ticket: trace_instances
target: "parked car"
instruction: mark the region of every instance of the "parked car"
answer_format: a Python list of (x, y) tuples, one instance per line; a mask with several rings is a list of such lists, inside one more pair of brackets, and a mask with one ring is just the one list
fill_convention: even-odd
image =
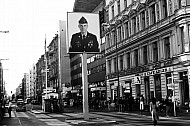
[(19, 100), (19, 102), (17, 101), (16, 111), (18, 112), (19, 111), (24, 111), (25, 113), (26, 109), (26, 106), (24, 102), (20, 102)]

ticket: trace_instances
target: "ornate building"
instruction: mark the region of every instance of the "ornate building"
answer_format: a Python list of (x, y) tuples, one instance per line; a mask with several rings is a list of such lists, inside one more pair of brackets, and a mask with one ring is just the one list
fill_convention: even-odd
[(106, 4), (105, 9), (107, 13), (108, 23), (109, 25), (105, 28), (106, 32), (106, 74), (107, 92), (107, 96), (113, 99), (118, 96), (130, 96), (137, 98), (141, 93), (145, 98), (147, 105), (151, 97), (155, 97), (159, 100), (161, 100), (170, 94), (175, 96), (175, 100), (177, 100), (183, 105), (189, 100), (190, 96), (189, 76), (190, 74), (189, 60), (190, 60), (189, 54), (190, 50), (189, 42), (190, 34), (189, 35), (190, 27), (189, 17), (190, 9), (190, 2), (187, 0), (106, 0)]

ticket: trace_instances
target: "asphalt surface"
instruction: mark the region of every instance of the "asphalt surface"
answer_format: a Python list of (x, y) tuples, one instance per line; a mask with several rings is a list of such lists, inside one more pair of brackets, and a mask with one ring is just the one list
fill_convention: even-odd
[[(41, 110), (41, 106), (37, 105), (27, 105), (27, 112), (22, 112), (18, 113), (14, 111), (12, 111), (12, 118), (9, 118), (7, 113), (4, 119), (0, 121), (0, 125), (7, 126), (7, 125), (18, 126), (26, 126), (34, 124), (37, 126), (54, 125), (67, 126), (72, 125), (70, 126), (76, 125), (83, 126), (83, 125), (114, 126), (129, 126), (148, 125), (152, 125), (150, 113), (149, 111), (143, 111), (142, 114), (138, 111), (119, 112), (115, 111), (108, 111), (107, 109), (97, 110), (90, 109), (89, 111), (90, 115), (89, 116), (89, 120), (84, 120), (83, 114), (82, 112), (82, 108), (78, 108), (70, 107), (64, 108), (64, 112), (62, 113), (56, 113), (44, 112)], [(165, 113), (161, 112), (157, 112), (160, 118), (160, 124), (158, 125), (165, 126), (171, 125), (180, 126), (185, 126), (189, 124), (190, 124), (189, 119), (190, 121), (190, 112), (186, 112), (185, 110), (177, 113), (177, 116), (173, 116), (172, 112), (169, 117), (165, 117)]]

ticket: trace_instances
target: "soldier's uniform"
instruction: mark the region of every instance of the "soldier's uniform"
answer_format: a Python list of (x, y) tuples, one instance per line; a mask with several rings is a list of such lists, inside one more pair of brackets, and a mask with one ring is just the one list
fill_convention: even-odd
[[(81, 32), (73, 34), (71, 40), (70, 45), (71, 43), (69, 50), (69, 52), (99, 52), (99, 46), (96, 35), (95, 35), (91, 33), (87, 32), (87, 35), (86, 36), (82, 36)], [(79, 23), (87, 23), (86, 19), (83, 16), (79, 21)]]

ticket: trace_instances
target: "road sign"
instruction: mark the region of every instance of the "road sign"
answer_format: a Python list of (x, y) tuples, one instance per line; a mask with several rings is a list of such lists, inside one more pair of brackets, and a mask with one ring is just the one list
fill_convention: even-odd
[(137, 84), (141, 84), (141, 77), (139, 76), (135, 76), (134, 79), (134, 83)]

